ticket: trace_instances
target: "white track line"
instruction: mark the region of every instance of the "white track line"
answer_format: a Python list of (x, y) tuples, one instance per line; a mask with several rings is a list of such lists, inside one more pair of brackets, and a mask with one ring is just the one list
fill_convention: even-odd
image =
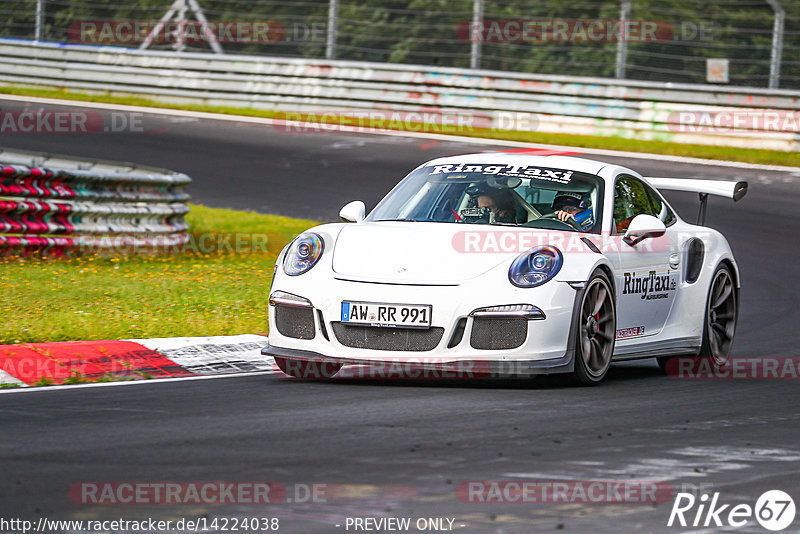
[[(730, 161), (623, 151), (520, 142), (422, 132), (410, 132), (378, 129), (358, 128), (326, 124), (324, 129), (333, 133), (358, 133), (376, 135), (419, 138), (461, 143), (497, 146), (506, 146), (576, 151), (586, 154), (684, 163), (757, 170), (800, 173), (800, 167), (756, 164)], [(0, 100), (5, 100), (34, 103), (142, 113), (200, 119), (268, 125), (320, 128), (320, 123), (313, 123), (237, 115), (231, 115), (194, 111), (69, 100), (0, 94)]]
[[(192, 380), (202, 378), (224, 378), (234, 376), (249, 376), (255, 374), (271, 374), (276, 372), (276, 367), (273, 357), (261, 355), (261, 349), (267, 344), (268, 336), (253, 334), (222, 336), (133, 339), (120, 340), (136, 344), (160, 354), (194, 375), (187, 377), (160, 377), (152, 379), (125, 380), (39, 387), (31, 387), (7, 373), (0, 371), (0, 383), (8, 383), (18, 385), (26, 391), (44, 391), (80, 387), (99, 387), (179, 380)], [(17, 388), (2, 388), (8, 392), (17, 392), (22, 390)]]
[(259, 375), (267, 375), (276, 374), (278, 371), (255, 371), (251, 372), (234, 373), (213, 375), (203, 375), (184, 377), (171, 377), (148, 379), (140, 379), (123, 381), (101, 382), (97, 382), (78, 384), (43, 386), (11, 388), (6, 388), (0, 389), (0, 395), (36, 392), (59, 391), (103, 387), (127, 386), (159, 383), (167, 383), (179, 381), (205, 380), (223, 378), (249, 377)]

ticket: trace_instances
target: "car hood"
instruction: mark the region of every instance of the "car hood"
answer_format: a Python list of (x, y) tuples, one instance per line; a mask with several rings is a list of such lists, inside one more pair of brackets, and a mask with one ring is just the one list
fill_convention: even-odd
[(439, 223), (404, 222), (368, 222), (359, 224), (346, 224), (341, 230), (336, 241), (332, 264), (333, 271), (342, 278), (386, 283), (451, 285), (474, 278), (516, 257), (517, 253), (495, 252), (466, 253), (457, 246), (457, 232), (464, 229), (459, 225)]

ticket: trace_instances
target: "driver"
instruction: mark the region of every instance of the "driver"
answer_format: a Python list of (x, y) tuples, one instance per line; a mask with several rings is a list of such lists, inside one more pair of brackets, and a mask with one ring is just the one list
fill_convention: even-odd
[(481, 209), (488, 208), (494, 215), (494, 220), (503, 223), (511, 223), (515, 222), (514, 210), (513, 205), (513, 201), (509, 194), (503, 195), (499, 190), (497, 193), (491, 194), (487, 192), (481, 193), (477, 198), (477, 207)]
[(587, 196), (577, 192), (570, 192), (562, 191), (557, 193), (553, 201), (552, 207), (554, 211), (554, 215), (563, 222), (568, 222), (570, 218), (584, 231), (588, 231), (594, 224), (593, 210), (591, 208), (591, 203)]

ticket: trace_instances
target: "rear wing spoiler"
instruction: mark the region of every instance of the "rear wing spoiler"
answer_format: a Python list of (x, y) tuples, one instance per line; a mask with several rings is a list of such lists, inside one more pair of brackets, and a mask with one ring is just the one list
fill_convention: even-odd
[(728, 198), (737, 201), (744, 197), (748, 188), (748, 183), (745, 181), (730, 181), (702, 180), (679, 178), (665, 178), (647, 177), (647, 181), (658, 189), (663, 189), (692, 192), (696, 192), (702, 194), (711, 194)]
[(658, 189), (672, 190), (690, 192), (695, 192), (699, 194), (701, 206), (698, 214), (697, 225), (705, 225), (705, 219), (708, 195), (710, 194), (731, 199), (735, 202), (740, 200), (746, 195), (748, 188), (748, 183), (745, 181), (729, 181), (703, 180), (680, 178), (671, 178), (649, 177), (645, 179)]

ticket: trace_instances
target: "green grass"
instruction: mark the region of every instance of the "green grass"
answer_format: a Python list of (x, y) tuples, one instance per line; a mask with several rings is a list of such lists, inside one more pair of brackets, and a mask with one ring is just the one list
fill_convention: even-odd
[(50, 386), (54, 384), (54, 381), (50, 378), (43, 376), (42, 377), (31, 385), (39, 387), (47, 386)]
[[(787, 166), (800, 166), (800, 153), (754, 149), (673, 143), (666, 141), (649, 141), (620, 137), (589, 136), (477, 128), (465, 129), (450, 128), (439, 125), (420, 125), (413, 130), (476, 137), (481, 137), (504, 140), (578, 147), (630, 151), (679, 156)], [(0, 93), (84, 101), (100, 102), (139, 106), (189, 110), (215, 113), (272, 118), (282, 118), (287, 115), (283, 112), (233, 107), (177, 104), (135, 96), (75, 91), (48, 87), (42, 88), (15, 86), (1, 86)], [(401, 129), (409, 125), (385, 123), (381, 121), (364, 121), (360, 126), (372, 126), (390, 129)], [(345, 116), (331, 122), (354, 125), (355, 121)], [(312, 121), (318, 120), (317, 116), (305, 117)], [(292, 114), (293, 119), (299, 114)]]
[(13, 297), (4, 301), (4, 315), (0, 327), (0, 344), (29, 342), (221, 335), (267, 332), (267, 294), (277, 253), (294, 236), (317, 223), (312, 221), (192, 205), (187, 218), (192, 228), (193, 242), (200, 242), (205, 235), (216, 234), (209, 242), (222, 242), (229, 231), (244, 236), (241, 249), (223, 247), (219, 250), (195, 252), (191, 246), (188, 252), (166, 255), (81, 255), (64, 258), (31, 257), (23, 258), (7, 257), (0, 259), (0, 291)]

